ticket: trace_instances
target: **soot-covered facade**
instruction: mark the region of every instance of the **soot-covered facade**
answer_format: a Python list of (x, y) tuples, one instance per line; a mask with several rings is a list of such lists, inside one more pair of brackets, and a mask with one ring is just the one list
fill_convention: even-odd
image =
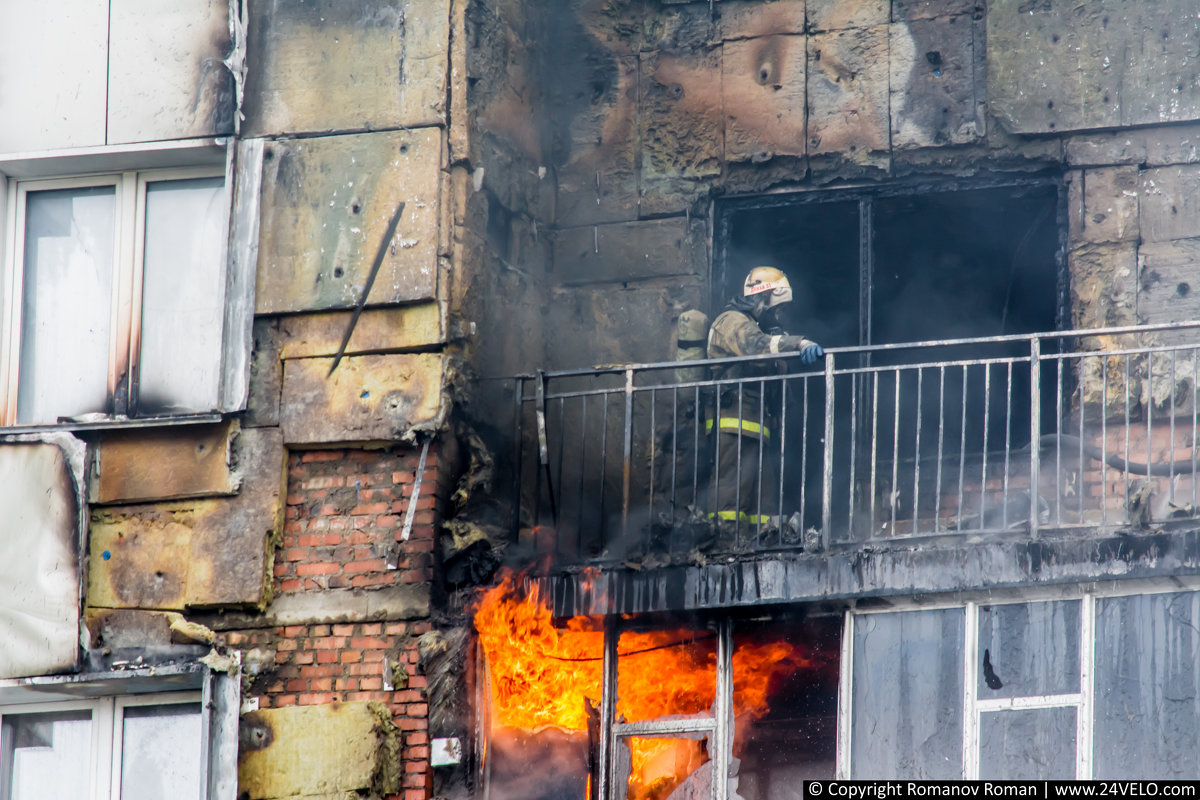
[[(799, 777), (1176, 777), (1196, 774), (1200, 729), (1196, 491), (1200, 141), (1200, 18), (1188, 2), (895, 0), (384, 0), (256, 2), (73, 0), (52, 7), (0, 9), (1, 469), (10, 513), (0, 545), (0, 796), (29, 797), (51, 773), (57, 794), (102, 797), (792, 797)], [(705, 364), (677, 363), (684, 311), (714, 316), (760, 263), (787, 271), (796, 295), (780, 321), (826, 349), (815, 366), (772, 357), (753, 379), (716, 381)], [(753, 520), (716, 516), (723, 462), (707, 427), (720, 394), (755, 395), (769, 444), (753, 450)]]

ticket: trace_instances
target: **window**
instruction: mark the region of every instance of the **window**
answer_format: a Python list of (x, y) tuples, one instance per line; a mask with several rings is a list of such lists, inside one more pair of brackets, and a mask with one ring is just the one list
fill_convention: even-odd
[(950, 608), (850, 614), (850, 679), (839, 721), (847, 748), (839, 751), (839, 776), (854, 778), (1086, 779), (1193, 777), (1200, 764), (1200, 591), (1118, 595), (1084, 593), (1077, 599), (972, 603)]
[(96, 800), (157, 800), (164, 798), (203, 798), (204, 778), (200, 692), (108, 698), (75, 702), (0, 707), (0, 800), (28, 800), (45, 797), (92, 798)]
[(220, 407), (229, 204), (223, 169), (205, 168), (150, 172), (125, 172), (79, 178), (9, 182), (3, 331), (0, 337), (0, 422), (7, 425), (52, 424), (89, 415), (147, 417), (212, 412)]

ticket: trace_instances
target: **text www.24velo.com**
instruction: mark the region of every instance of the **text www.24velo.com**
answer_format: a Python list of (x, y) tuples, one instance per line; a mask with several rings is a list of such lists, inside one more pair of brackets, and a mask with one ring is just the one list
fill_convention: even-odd
[(1147, 780), (1113, 781), (916, 781), (877, 780), (873, 781), (810, 781), (805, 784), (806, 800), (833, 798), (840, 800), (888, 800), (892, 798), (1040, 798), (1047, 800), (1062, 798), (1149, 798), (1196, 797), (1198, 783), (1193, 781), (1159, 781)]

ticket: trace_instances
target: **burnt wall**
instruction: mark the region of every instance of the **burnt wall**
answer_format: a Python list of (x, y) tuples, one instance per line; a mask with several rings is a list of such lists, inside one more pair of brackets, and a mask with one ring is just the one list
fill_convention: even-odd
[[(669, 357), (673, 319), (684, 306), (718, 307), (722, 298), (709, 296), (713, 258), (712, 202), (720, 197), (907, 180), (1037, 172), (1063, 176), (1069, 187), (1069, 220), (1063, 219), (1074, 325), (1107, 325), (1196, 315), (1176, 273), (1191, 264), (1197, 226), (1192, 202), (1200, 114), (1196, 25), (1188, 3), (1100, 2), (1083, 7), (1051, 1), (899, 0), (798, 0), (683, 2), (661, 0), (502, 3), (492, 14), (506, 34), (479, 43), (509, 54), (520, 48), (511, 35), (536, 44), (537, 59), (522, 62), (514, 80), (478, 81), (473, 86), (486, 141), (507, 152), (522, 152), (547, 172), (535, 203), (492, 188), (532, 215), (548, 213), (553, 226), (552, 260), (545, 272), (547, 330), (573, 333), (546, 337), (543, 363), (552, 368)], [(517, 15), (526, 27), (499, 23)]]

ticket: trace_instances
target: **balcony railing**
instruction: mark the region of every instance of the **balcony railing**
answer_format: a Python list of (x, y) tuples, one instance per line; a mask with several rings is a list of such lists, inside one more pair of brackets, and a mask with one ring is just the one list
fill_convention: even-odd
[[(1035, 537), (1047, 529), (1145, 526), (1197, 516), (1198, 402), (1194, 387), (1200, 368), (1200, 322), (831, 349), (821, 364), (803, 368), (795, 354), (706, 361), (636, 364), (518, 377), (514, 526), (541, 548), (569, 561), (641, 559), (696, 560), (719, 554), (789, 549), (822, 550), (930, 536), (982, 536), (1010, 532)], [(742, 379), (712, 379), (711, 369), (736, 362), (754, 362), (764, 374)], [(763, 427), (757, 436), (712, 431)]]

